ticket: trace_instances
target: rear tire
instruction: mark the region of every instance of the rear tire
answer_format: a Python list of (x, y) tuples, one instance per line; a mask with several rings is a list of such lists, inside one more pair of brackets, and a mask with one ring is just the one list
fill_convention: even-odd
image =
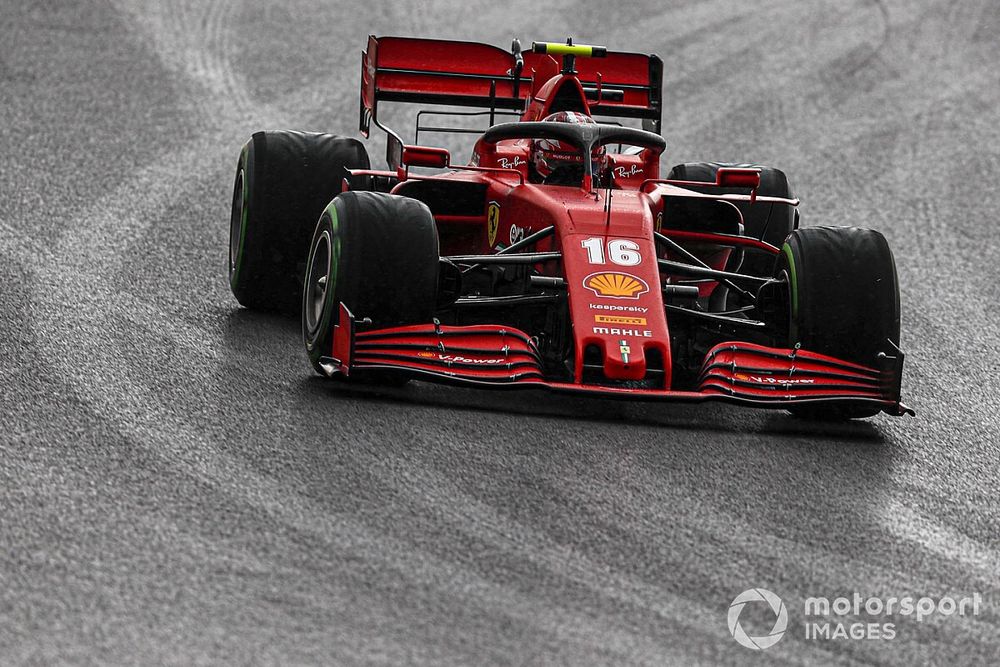
[(237, 166), (230, 227), (229, 276), (231, 291), (242, 305), (251, 309), (295, 313), (300, 306), (302, 281), (309, 242), (319, 216), (331, 199), (341, 192), (347, 169), (367, 169), (371, 164), (363, 144), (354, 139), (325, 134), (294, 131), (256, 132), (243, 148)]
[[(774, 276), (787, 281), (789, 297), (788, 322), (788, 346), (799, 344), (804, 349), (871, 367), (875, 366), (878, 353), (886, 349), (887, 340), (898, 346), (900, 335), (900, 308), (898, 282), (892, 253), (885, 238), (877, 231), (852, 227), (811, 227), (792, 231), (783, 245), (774, 270)], [(816, 419), (842, 419), (867, 417), (878, 413), (881, 409), (870, 405), (839, 403), (795, 408), (790, 411), (799, 416)]]
[(350, 191), (342, 194), (329, 203), (316, 225), (309, 251), (301, 304), (303, 337), (307, 353), (316, 371), (325, 375), (319, 365), (319, 358), (331, 355), (333, 328), (339, 315), (339, 305), (342, 301), (357, 319), (369, 318), (373, 325), (384, 327), (429, 322), (433, 318), (437, 303), (439, 252), (437, 227), (428, 207), (420, 201), (387, 193)]

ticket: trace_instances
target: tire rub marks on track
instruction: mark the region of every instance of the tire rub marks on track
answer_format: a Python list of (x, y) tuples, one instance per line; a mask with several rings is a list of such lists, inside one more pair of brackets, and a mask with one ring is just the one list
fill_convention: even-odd
[[(651, 16), (642, 26), (614, 26), (587, 39), (668, 56), (673, 42), (686, 45), (666, 74), (666, 132), (673, 159), (777, 159), (804, 198), (806, 223), (862, 221), (891, 235), (905, 292), (904, 344), (911, 355), (907, 386), (922, 417), (835, 429), (806, 427), (779, 416), (728, 410), (646, 407), (533, 396), (529, 400), (424, 386), (385, 395), (345, 391), (308, 381), (293, 327), (235, 310), (222, 276), (226, 202), (235, 150), (253, 128), (290, 126), (322, 127), (329, 115), (344, 115), (343, 131), (353, 130), (357, 71), (331, 73), (350, 92), (340, 99), (316, 80), (270, 105), (253, 97), (248, 69), (237, 61), (241, 26), (266, 50), (300, 46), (267, 42), (267, 33), (240, 21), (255, 2), (181, 2), (155, 6), (115, 3), (183, 84), (183, 138), (150, 154), (148, 163), (77, 214), (54, 242), (40, 242), (22, 220), (6, 221), (2, 248), (25, 263), (36, 303), (32, 327), (66, 346), (32, 348), (31, 353), (72, 387), (65, 411), (91, 410), (168, 479), (157, 490), (157, 511), (101, 480), (87, 481), (86, 450), (70, 442), (43, 479), (11, 477), (7, 487), (49, 504), (66, 492), (124, 500), (137, 522), (162, 533), (153, 560), (178, 598), (170, 605), (148, 598), (149, 585), (128, 564), (151, 548), (124, 535), (50, 556), (62, 569), (16, 570), (14, 582), (52, 588), (65, 617), (85, 628), (102, 625), (100, 640), (53, 627), (52, 659), (88, 654), (97, 642), (124, 663), (144, 644), (163, 659), (413, 663), (600, 662), (714, 664), (746, 660), (725, 630), (725, 605), (745, 586), (771, 585), (794, 610), (805, 595), (879, 591), (916, 594), (995, 589), (997, 553), (995, 370), (987, 359), (997, 331), (979, 284), (949, 275), (927, 284), (943, 264), (969, 270), (998, 251), (980, 223), (991, 213), (967, 178), (967, 154), (986, 180), (998, 174), (995, 78), (983, 55), (997, 52), (993, 42), (968, 42), (991, 6), (924, 2), (914, 10), (889, 2), (890, 38), (878, 56), (849, 76), (840, 71), (876, 45), (878, 31), (854, 29), (880, 12), (874, 4), (826, 5), (818, 13), (799, 3), (775, 2), (741, 16), (726, 2), (638, 8)], [(934, 646), (921, 642), (927, 631), (910, 623), (892, 645), (806, 643), (791, 633), (767, 657), (782, 662), (878, 661), (905, 664), (996, 654), (996, 616), (934, 620)], [(336, 35), (407, 32), (506, 43), (512, 29), (493, 14), (433, 6), (415, 10), (397, 3), (385, 17), (381, 7), (359, 7), (347, 22), (327, 22)], [(508, 13), (522, 39), (554, 39), (580, 14), (595, 32), (607, 12), (570, 7), (556, 19), (525, 4)], [(220, 280), (208, 293), (165, 291), (167, 280), (147, 276), (176, 266), (193, 278), (210, 272)], [(71, 504), (55, 525), (71, 537), (75, 520), (109, 528), (82, 500)], [(336, 10), (302, 1), (287, 14), (317, 32)], [(65, 572), (128, 572), (103, 589)], [(126, 618), (104, 624), (92, 595)], [(317, 53), (361, 45), (328, 38)], [(220, 248), (209, 264), (197, 251), (207, 246)], [(159, 624), (155, 610), (184, 610)], [(176, 244), (157, 256), (161, 238)]]

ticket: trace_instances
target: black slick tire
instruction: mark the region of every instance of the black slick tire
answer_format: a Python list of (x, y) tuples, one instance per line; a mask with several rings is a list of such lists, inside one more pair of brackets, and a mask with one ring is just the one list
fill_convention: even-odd
[(242, 149), (237, 165), (230, 224), (229, 265), (229, 281), (232, 292), (240, 303), (247, 308), (293, 314), (300, 308), (303, 273), (310, 240), (318, 218), (332, 198), (341, 192), (347, 169), (368, 169), (370, 162), (364, 146), (355, 139), (317, 133), (284, 130), (255, 133)]
[[(898, 281), (893, 256), (885, 238), (877, 231), (853, 227), (820, 227), (801, 228), (792, 232), (783, 243), (773, 274), (787, 283), (789, 299), (788, 318), (788, 347), (798, 344), (805, 349), (870, 367), (875, 367), (878, 353), (887, 349), (887, 340), (898, 347), (900, 336), (900, 306)], [(840, 419), (872, 416), (880, 410), (870, 405), (837, 402), (828, 405), (806, 406), (793, 409), (794, 414), (810, 418)]]
[(384, 193), (349, 191), (335, 198), (324, 210), (314, 231), (309, 249), (301, 309), (303, 338), (307, 354), (317, 372), (323, 374), (319, 359), (332, 353), (332, 327), (337, 323), (340, 303), (344, 303), (358, 321), (369, 318), (374, 326), (384, 327), (431, 322), (437, 303), (439, 260), (438, 234), (434, 219), (427, 206), (418, 200)]

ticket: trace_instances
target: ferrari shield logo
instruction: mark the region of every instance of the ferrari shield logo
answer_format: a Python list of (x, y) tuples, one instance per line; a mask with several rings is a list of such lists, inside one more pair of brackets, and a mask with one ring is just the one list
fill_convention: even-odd
[(499, 224), (500, 207), (499, 203), (495, 201), (491, 201), (488, 206), (487, 213), (487, 221), (488, 243), (491, 248), (495, 245)]

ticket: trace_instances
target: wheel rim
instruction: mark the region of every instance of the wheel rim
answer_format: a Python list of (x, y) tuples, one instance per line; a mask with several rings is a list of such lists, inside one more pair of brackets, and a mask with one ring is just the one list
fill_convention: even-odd
[(242, 168), (238, 170), (234, 188), (230, 230), (229, 267), (231, 275), (237, 271), (242, 248), (245, 217), (244, 205), (245, 201), (245, 174)]
[(332, 279), (330, 275), (331, 267), (332, 245), (329, 230), (324, 230), (315, 243), (308, 263), (307, 278), (305, 286), (304, 311), (309, 342), (314, 340), (322, 321), (323, 313), (326, 304), (328, 291), (333, 288)]

